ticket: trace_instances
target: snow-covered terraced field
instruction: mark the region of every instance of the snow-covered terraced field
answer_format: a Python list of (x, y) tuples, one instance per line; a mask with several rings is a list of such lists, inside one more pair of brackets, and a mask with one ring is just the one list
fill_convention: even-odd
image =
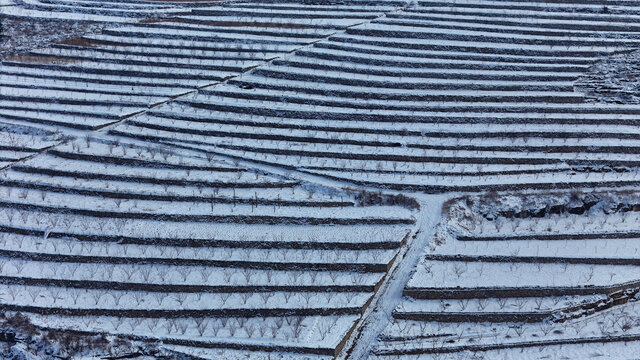
[(64, 140), (61, 134), (43, 130), (27, 126), (17, 126), (8, 123), (0, 122), (0, 168), (4, 168), (16, 161), (22, 160), (30, 157), (44, 150), (52, 147)]
[[(434, 237), (426, 248), (393, 313), (393, 317), (373, 349), (374, 358), (434, 358), (473, 353), (482, 358), (491, 358), (499, 353), (500, 358), (516, 358), (523, 348), (547, 349), (564, 345), (567, 353), (574, 353), (588, 346), (593, 349), (606, 348), (605, 343), (612, 342), (623, 348), (628, 341), (635, 345), (640, 335), (640, 323), (637, 318), (637, 302), (640, 298), (640, 255), (638, 251), (638, 198), (633, 192), (603, 193), (594, 192), (586, 193), (575, 192), (571, 194), (539, 194), (535, 197), (518, 195), (470, 196), (449, 201)], [(611, 358), (625, 358), (617, 354)]]
[(34, 323), (47, 328), (77, 329), (115, 334), (195, 348), (248, 349), (334, 356), (378, 287), (413, 225), (412, 211), (396, 206), (360, 206), (351, 193), (316, 186), (238, 166), (231, 161), (187, 150), (163, 148), (144, 143), (89, 137), (72, 141), (1, 172), (0, 266), (3, 297), (2, 310), (32, 314)]
[(0, 65), (0, 325), (0, 344), (8, 343), (7, 357), (39, 353), (46, 359), (70, 357), (216, 359), (521, 359), (569, 357), (627, 359), (640, 351), (640, 276), (639, 115), (635, 55), (640, 45), (640, 4), (630, 0), (265, 1), (151, 0), (0, 0), (0, 21), (67, 24), (78, 32), (3, 55)]
[(160, 14), (164, 16), (174, 16), (190, 11), (181, 7), (175, 6), (180, 3), (172, 1), (138, 1), (134, 0), (116, 1), (52, 0), (11, 0), (3, 9), (2, 15), (9, 18), (54, 20), (61, 21), (84, 21), (114, 23), (136, 22), (139, 18), (156, 17)]
[[(297, 5), (284, 8), (264, 9), (260, 6), (233, 5), (234, 11), (204, 2), (183, 2), (131, 1), (127, 2), (51, 1), (29, 0), (16, 3), (17, 12), (26, 18), (38, 18), (25, 10), (40, 11), (48, 18), (51, 14), (89, 16), (122, 16), (129, 24), (103, 30), (100, 34), (89, 34), (61, 41), (49, 47), (5, 57), (0, 65), (0, 84), (4, 92), (0, 104), (0, 120), (63, 131), (100, 129), (200, 88), (218, 84), (353, 25), (378, 16), (392, 8), (383, 3), (379, 6), (344, 6), (350, 17), (346, 19), (340, 16), (340, 7), (330, 7)], [(12, 12), (3, 10), (3, 15), (11, 18)]]
[[(640, 110), (634, 105), (592, 103), (573, 89), (573, 83), (601, 58), (638, 47), (637, 9), (633, 3), (613, 4), (610, 11), (589, 3), (554, 4), (480, 1), (476, 2), (419, 2), (335, 34), (217, 86), (210, 87), (129, 121), (129, 136), (151, 136), (177, 144), (187, 141), (205, 146), (213, 145), (225, 153), (363, 185), (434, 192), (531, 188), (540, 189), (633, 185), (637, 184), (636, 144), (618, 145), (636, 138), (635, 121)], [(515, 25), (513, 19), (527, 19)], [(495, 170), (509, 168), (507, 174)]]

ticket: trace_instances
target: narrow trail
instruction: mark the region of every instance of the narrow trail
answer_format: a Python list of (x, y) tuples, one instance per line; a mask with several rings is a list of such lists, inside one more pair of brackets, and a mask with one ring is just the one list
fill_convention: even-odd
[(349, 340), (343, 351), (336, 359), (341, 360), (361, 360), (366, 359), (377, 338), (391, 321), (393, 311), (401, 299), (403, 290), (414, 271), (424, 250), (432, 238), (441, 215), (442, 205), (452, 195), (422, 195), (417, 197), (421, 205), (418, 221), (418, 226), (416, 231), (402, 248), (395, 262), (366, 312), (363, 315), (354, 336)]
[[(351, 359), (355, 360), (366, 359), (376, 342), (376, 338), (386, 327), (392, 318), (392, 312), (402, 297), (402, 291), (410, 278), (426, 246), (433, 236), (441, 211), (442, 204), (450, 195), (418, 195), (421, 207), (414, 232), (408, 238), (381, 286), (368, 306), (340, 354), (335, 358), (342, 360)], [(268, 66), (275, 60), (285, 59), (333, 36), (345, 33), (351, 28), (368, 24), (394, 13), (408, 9), (410, 5), (406, 3), (369, 20), (350, 25), (292, 50), (285, 55), (264, 59), (260, 64), (228, 77), (221, 81), (214, 82), (174, 95), (159, 103), (149, 104), (147, 108), (121, 117), (94, 130), (86, 131), (71, 131), (73, 137), (45, 149), (27, 158), (13, 163), (9, 167), (33, 158), (70, 141), (76, 140), (83, 136), (112, 136), (107, 133), (130, 119), (136, 118), (190, 96), (194, 96), (202, 89), (225, 85), (228, 81)], [(373, 186), (359, 186), (352, 183), (306, 172), (276, 164), (266, 163), (229, 154), (222, 150), (217, 150), (215, 155), (232, 160), (241, 166), (253, 169), (268, 174), (301, 181), (312, 187), (322, 188), (326, 191), (335, 191), (347, 187), (377, 191), (381, 190)], [(171, 144), (165, 144), (169, 146), (176, 146)]]

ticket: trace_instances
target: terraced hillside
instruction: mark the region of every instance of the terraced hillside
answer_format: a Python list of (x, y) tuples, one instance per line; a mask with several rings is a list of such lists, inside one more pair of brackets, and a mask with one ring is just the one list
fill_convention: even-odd
[[(3, 15), (10, 18), (16, 18), (32, 20), (83, 21), (114, 23), (125, 22), (135, 22), (142, 18), (177, 15), (188, 11), (176, 1), (147, 1), (125, 0), (89, 1), (81, 0), (2, 0)], [(189, 5), (186, 1), (184, 5)]]
[(621, 3), (609, 12), (592, 4), (528, 2), (457, 1), (451, 4), (440, 2), (420, 2), (419, 6), (409, 6), (348, 29), (217, 86), (203, 89), (196, 95), (181, 98), (170, 107), (160, 107), (128, 122), (130, 136), (146, 136), (157, 133), (156, 139), (177, 144), (187, 142), (214, 147), (225, 153), (363, 185), (428, 192), (532, 189), (636, 185), (638, 180), (633, 169), (637, 168), (635, 120), (640, 109), (635, 105), (590, 102), (573, 89), (573, 83), (601, 58), (627, 51), (638, 46), (637, 8), (633, 2)]
[(520, 359), (570, 356), (626, 359), (640, 351), (638, 222), (640, 212), (637, 55), (640, 42), (640, 5), (630, 0), (556, 0), (312, 1), (0, 0), (0, 19), (7, 24), (32, 24), (34, 29), (2, 43), (18, 44), (1, 58), (0, 69), (0, 303), (0, 357), (136, 357), (194, 359)]
[(379, 285), (413, 222), (410, 211), (395, 207), (363, 207), (341, 192), (323, 191), (291, 179), (266, 175), (215, 157), (206, 158), (194, 152), (149, 148), (145, 145), (88, 138), (57, 147), (38, 157), (11, 167), (2, 174), (1, 262), (4, 299), (0, 309), (34, 314), (33, 323), (45, 327), (66, 328), (117, 333), (163, 341), (166, 345), (189, 346), (184, 352), (213, 348), (265, 351), (284, 350), (292, 352), (333, 355)]
[[(154, 18), (143, 18), (131, 24), (76, 38), (68, 39), (49, 47), (5, 57), (0, 67), (3, 96), (0, 102), (2, 120), (23, 124), (32, 124), (67, 133), (74, 129), (95, 130), (120, 122), (124, 119), (204, 87), (218, 85), (241, 74), (320, 40), (347, 27), (379, 16), (392, 8), (388, 6), (343, 6), (349, 17), (345, 18), (340, 11), (341, 7), (303, 6), (266, 9), (258, 5), (251, 7), (239, 5), (232, 13), (225, 6), (198, 8), (187, 11), (186, 15), (157, 13)], [(91, 13), (90, 8), (77, 13)], [(304, 12), (306, 16), (298, 17), (297, 12)]]
[(624, 358), (637, 350), (640, 328), (637, 314), (640, 286), (638, 271), (640, 260), (637, 246), (639, 211), (638, 198), (635, 193), (583, 193), (575, 192), (571, 194), (558, 193), (539, 195), (534, 198), (521, 196), (469, 196), (449, 201), (445, 206), (447, 212), (403, 291), (404, 296), (393, 311), (393, 318), (373, 350), (374, 358), (446, 358), (471, 354), (477, 358), (515, 358), (534, 355), (540, 357), (564, 352), (572, 356), (587, 357), (599, 354), (608, 358)]

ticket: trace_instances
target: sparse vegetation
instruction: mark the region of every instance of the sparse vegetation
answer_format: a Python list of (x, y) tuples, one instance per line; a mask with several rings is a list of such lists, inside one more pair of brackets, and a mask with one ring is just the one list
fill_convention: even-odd
[(580, 358), (621, 357), (640, 352), (638, 253), (640, 210), (636, 83), (640, 6), (632, 1), (411, 1), (281, 2), (0, 0), (3, 27), (0, 114), (0, 331), (1, 357), (15, 359), (97, 357), (114, 360), (133, 357), (227, 359), (451, 359), (552, 358), (568, 353)]

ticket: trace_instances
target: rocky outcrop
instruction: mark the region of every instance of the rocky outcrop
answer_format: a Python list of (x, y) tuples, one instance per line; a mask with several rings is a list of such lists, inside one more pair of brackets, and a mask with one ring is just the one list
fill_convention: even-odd
[(588, 72), (579, 78), (574, 85), (575, 90), (583, 94), (588, 102), (618, 103), (621, 104), (640, 104), (640, 50), (637, 50), (607, 57), (603, 59), (591, 67)]

